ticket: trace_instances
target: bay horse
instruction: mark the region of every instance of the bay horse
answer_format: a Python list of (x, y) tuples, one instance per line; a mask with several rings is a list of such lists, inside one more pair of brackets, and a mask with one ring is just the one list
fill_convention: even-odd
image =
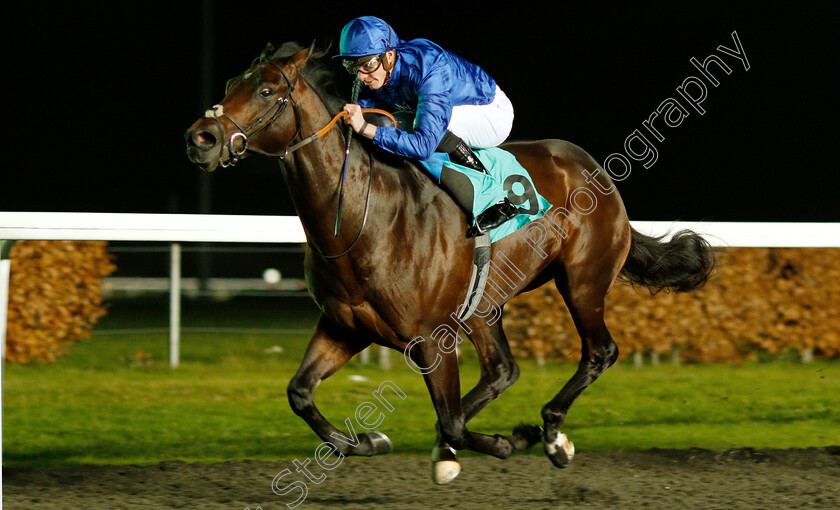
[[(560, 139), (509, 143), (502, 145), (527, 169), (538, 191), (555, 207), (540, 219), (492, 244), (491, 268), (513, 268), (514, 276), (487, 285), (481, 310), (460, 323), (455, 312), (465, 299), (473, 265), (474, 240), (466, 238), (467, 216), (417, 163), (379, 150), (368, 141), (351, 136), (352, 148), (345, 181), (344, 230), (337, 237), (333, 229), (346, 143), (344, 129), (321, 129), (335, 121), (345, 102), (335, 91), (336, 77), (325, 52), (288, 43), (276, 50), (270, 43), (247, 71), (229, 81), (224, 99), (185, 132), (188, 159), (207, 172), (231, 164), (252, 153), (280, 158), (283, 175), (306, 235), (305, 274), (308, 289), (321, 312), (301, 365), (287, 387), (290, 406), (324, 442), (333, 442), (340, 454), (369, 456), (391, 452), (391, 441), (378, 431), (360, 433), (353, 445), (333, 440), (346, 435), (325, 419), (312, 400), (315, 387), (372, 343), (403, 352), (413, 369), (420, 367), (437, 415), (437, 437), (433, 452), (433, 479), (438, 483), (449, 483), (461, 471), (455, 451), (464, 449), (504, 458), (542, 441), (546, 455), (556, 467), (565, 467), (574, 455), (574, 446), (560, 430), (575, 399), (618, 359), (618, 349), (605, 324), (605, 298), (617, 279), (648, 288), (652, 293), (665, 289), (684, 292), (699, 288), (710, 278), (715, 266), (714, 252), (704, 239), (692, 231), (680, 231), (667, 240), (645, 236), (631, 228), (623, 202), (603, 168), (581, 148)], [(516, 295), (537, 288), (552, 280), (565, 301), (581, 340), (581, 359), (575, 374), (542, 409), (543, 426), (520, 424), (508, 435), (488, 435), (469, 431), (466, 423), (516, 381), (521, 373), (508, 345), (500, 317), (504, 304)], [(452, 345), (460, 328), (477, 350), (481, 373), (479, 382), (461, 397), (457, 353)]]

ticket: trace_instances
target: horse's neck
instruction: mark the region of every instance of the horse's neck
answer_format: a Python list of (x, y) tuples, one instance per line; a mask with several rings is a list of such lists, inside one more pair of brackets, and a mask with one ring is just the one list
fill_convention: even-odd
[[(342, 130), (346, 129), (346, 125), (339, 121), (327, 134), (293, 153), (291, 160), (286, 160), (285, 177), (296, 209), (307, 234), (323, 252), (332, 253), (339, 247), (347, 244), (361, 227), (369, 179), (369, 159), (358, 144), (353, 144), (353, 152), (348, 163), (344, 187), (341, 236), (335, 237), (334, 232), (341, 182), (341, 176), (346, 146)], [(299, 100), (303, 109), (302, 136), (306, 137), (320, 129), (330, 121), (331, 117), (325, 105), (307, 84), (300, 88), (301, 96)]]
[[(326, 135), (295, 152), (284, 173), (296, 209), (309, 239), (325, 254), (336, 254), (346, 249), (363, 229), (369, 235), (362, 235), (361, 244), (368, 242), (371, 232), (379, 232), (381, 222), (392, 223), (396, 214), (402, 214), (410, 224), (422, 215), (427, 221), (443, 221), (443, 201), (434, 199), (443, 191), (429, 179), (399, 160), (381, 161), (369, 151), (378, 150), (357, 140), (352, 145), (343, 189), (341, 236), (334, 235), (339, 196), (342, 186), (341, 177), (346, 148), (346, 138), (342, 135), (347, 126), (340, 120)], [(304, 122), (301, 133), (305, 137), (318, 130), (332, 119), (327, 108), (312, 88), (307, 83), (300, 91)], [(450, 209), (455, 212), (454, 203)]]

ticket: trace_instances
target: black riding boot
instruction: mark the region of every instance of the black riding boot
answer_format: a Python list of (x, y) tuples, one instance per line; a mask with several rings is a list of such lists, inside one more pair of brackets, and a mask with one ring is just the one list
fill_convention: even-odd
[(451, 152), (448, 153), (450, 159), (453, 163), (470, 168), (484, 174), (488, 174), (488, 172), (473, 150), (464, 142), (460, 141)]
[[(475, 237), (499, 226), (519, 214), (519, 209), (512, 204), (508, 199), (504, 198), (503, 200), (487, 209), (476, 217), (476, 226), (468, 228), (467, 237)], [(487, 174), (487, 170), (473, 151), (462, 139), (447, 130), (438, 148), (438, 152), (446, 152), (453, 163)], [(474, 193), (469, 179), (455, 171), (447, 169), (444, 164), (444, 170), (441, 175), (441, 184), (449, 190), (457, 202), (468, 214), (472, 214), (472, 208)]]
[(439, 145), (437, 151), (447, 153), (451, 161), (456, 164), (470, 168), (484, 174), (488, 174), (486, 169), (472, 149), (459, 137), (447, 130)]

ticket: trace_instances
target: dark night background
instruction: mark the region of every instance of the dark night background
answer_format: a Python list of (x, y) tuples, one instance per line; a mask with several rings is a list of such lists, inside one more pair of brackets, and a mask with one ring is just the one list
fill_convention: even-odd
[[(4, 8), (4, 83), (11, 86), (3, 95), (4, 161), (0, 186), (0, 210), (102, 212), (199, 213), (201, 172), (186, 161), (182, 132), (207, 108), (222, 97), (225, 80), (245, 70), (267, 42), (336, 40), (343, 25), (357, 15), (372, 14), (385, 18), (403, 39), (427, 37), (487, 69), (512, 99), (517, 114), (511, 139), (562, 138), (580, 145), (601, 162), (612, 152), (623, 152), (623, 142), (665, 99), (678, 97), (676, 89), (688, 75), (700, 76), (688, 59), (703, 60), (721, 45), (734, 48), (731, 32), (737, 31), (751, 67), (747, 72), (736, 58), (722, 56), (734, 71), (728, 76), (714, 68), (721, 86), (710, 87), (703, 117), (693, 111), (678, 128), (662, 128), (665, 141), (656, 143), (659, 159), (649, 170), (636, 163), (629, 178), (617, 184), (632, 220), (840, 221), (838, 198), (838, 91), (840, 87), (840, 9), (837, 2), (561, 2), (478, 4), (319, 2), (66, 2)], [(294, 214), (277, 163), (251, 157), (234, 168), (221, 169), (208, 177), (213, 193), (207, 211), (217, 214)], [(204, 38), (201, 26), (206, 15), (212, 16), (211, 36)], [(202, 74), (209, 74), (209, 99), (202, 97)], [(208, 68), (201, 61), (209, 50)]]

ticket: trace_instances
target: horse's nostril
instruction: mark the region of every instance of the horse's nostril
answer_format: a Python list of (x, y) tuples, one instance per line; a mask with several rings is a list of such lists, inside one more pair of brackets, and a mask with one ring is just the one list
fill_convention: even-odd
[(211, 133), (207, 131), (195, 131), (192, 135), (192, 141), (195, 146), (205, 148), (212, 147), (216, 145), (217, 140), (215, 136)]

